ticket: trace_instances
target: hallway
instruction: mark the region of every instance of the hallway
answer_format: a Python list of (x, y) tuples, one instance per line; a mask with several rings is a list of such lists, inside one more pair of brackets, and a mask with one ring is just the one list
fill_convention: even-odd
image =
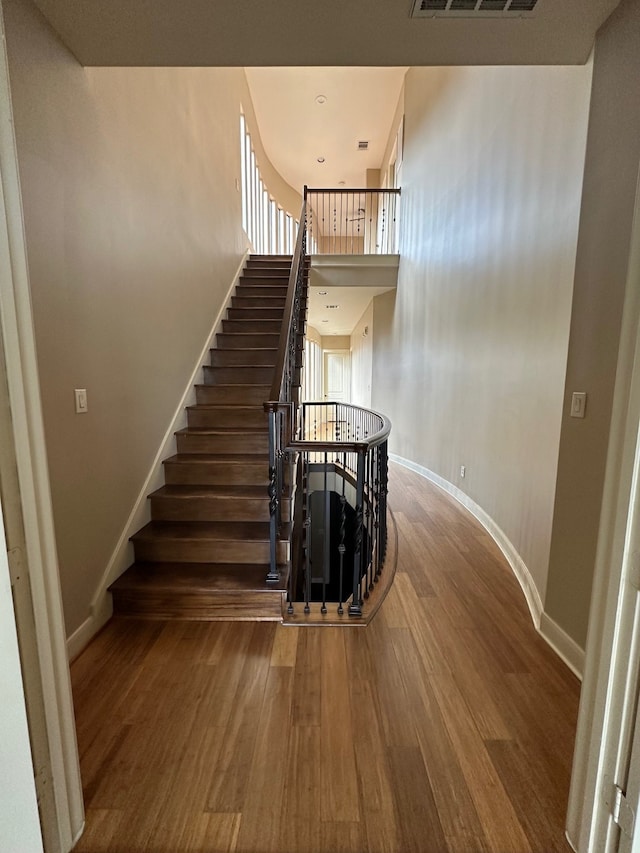
[(406, 469), (391, 465), (389, 498), (398, 535), (397, 572), (389, 595), (368, 628), (301, 628), (268, 623), (174, 623), (112, 620), (71, 667), (88, 829), (75, 849), (80, 853), (174, 853), (228, 851), (255, 853), (569, 853), (564, 828), (580, 683), (534, 631), (522, 592), (497, 547), (479, 524), (441, 490)]

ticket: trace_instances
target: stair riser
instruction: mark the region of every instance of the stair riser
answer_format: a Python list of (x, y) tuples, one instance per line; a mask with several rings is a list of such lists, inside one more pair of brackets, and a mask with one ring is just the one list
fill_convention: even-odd
[(254, 319), (250, 320), (244, 319), (225, 319), (222, 321), (223, 333), (278, 334), (280, 334), (282, 323), (282, 318), (278, 319)]
[(281, 621), (284, 596), (282, 592), (275, 590), (271, 593), (211, 593), (177, 594), (147, 593), (143, 599), (138, 594), (118, 591), (113, 592), (114, 613), (124, 617), (153, 620), (216, 621)]
[(165, 481), (166, 485), (263, 485), (268, 486), (268, 460), (266, 456), (262, 461), (237, 463), (231, 463), (223, 460), (219, 463), (186, 462), (178, 463), (164, 462)]
[(192, 407), (187, 410), (188, 427), (197, 428), (207, 428), (211, 429), (232, 427), (236, 428), (261, 429), (267, 434), (268, 428), (268, 417), (264, 409), (258, 407), (246, 409), (242, 407), (215, 407), (211, 409)]
[(246, 433), (242, 435), (233, 434), (201, 435), (196, 433), (176, 435), (178, 453), (220, 454), (231, 453), (260, 454), (264, 456), (268, 453), (268, 433)]
[(267, 310), (276, 309), (282, 312), (286, 301), (284, 297), (269, 297), (265, 298), (258, 296), (247, 296), (247, 297), (235, 295), (231, 300), (231, 308), (236, 309), (252, 309)]
[(287, 290), (287, 286), (276, 286), (268, 284), (254, 285), (245, 284), (236, 287), (235, 296), (238, 297), (248, 298), (248, 297), (261, 299), (265, 298), (278, 298), (286, 300)]
[[(265, 487), (265, 498), (240, 498), (233, 496), (222, 496), (178, 498), (165, 497), (161, 498), (151, 498), (151, 514), (152, 520), (168, 521), (200, 521), (204, 522), (215, 521), (261, 521), (268, 522), (270, 518), (268, 493)], [(283, 513), (288, 513), (288, 501), (283, 503)]]
[(267, 348), (278, 348), (280, 336), (279, 334), (238, 334), (218, 333), (216, 337), (216, 342), (218, 347), (226, 349)]
[(196, 390), (196, 400), (198, 404), (206, 405), (225, 404), (261, 405), (268, 400), (270, 389), (269, 385), (261, 386), (248, 386), (202, 385), (197, 385)]
[(245, 367), (241, 366), (229, 367), (216, 367), (205, 365), (203, 369), (204, 375), (204, 383), (208, 385), (233, 384), (249, 384), (251, 385), (260, 384), (271, 385), (273, 378), (274, 368), (265, 366), (259, 367)]
[(270, 366), (274, 367), (277, 359), (277, 349), (247, 349), (243, 350), (239, 349), (223, 350), (213, 348), (210, 352), (210, 362), (212, 366), (256, 365)]
[(242, 274), (239, 278), (239, 283), (252, 283), (255, 281), (266, 282), (267, 284), (276, 282), (280, 285), (288, 285), (290, 276), (290, 268), (288, 267), (274, 265), (270, 266), (266, 265), (253, 265), (244, 269)]
[(263, 307), (255, 306), (250, 308), (246, 307), (237, 307), (232, 305), (232, 307), (228, 308), (227, 315), (227, 320), (243, 320), (255, 322), (258, 321), (282, 321), (283, 313), (283, 306), (279, 307)]
[[(217, 562), (254, 564), (263, 562), (268, 563), (270, 546), (268, 541), (189, 540), (187, 541), (167, 539), (161, 541), (149, 540), (134, 540), (134, 552), (136, 561), (155, 562), (179, 562), (184, 563)], [(288, 542), (278, 542), (276, 548), (277, 562), (285, 562), (288, 558)]]

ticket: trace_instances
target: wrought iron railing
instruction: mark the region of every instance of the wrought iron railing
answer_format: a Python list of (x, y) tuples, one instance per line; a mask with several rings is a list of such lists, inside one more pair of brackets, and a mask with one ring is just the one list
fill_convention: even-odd
[(307, 213), (307, 248), (310, 254), (337, 254), (360, 255), (398, 254), (398, 220), (400, 197), (400, 189), (313, 189), (305, 187), (304, 191)]
[(342, 402), (299, 403), (306, 323), (308, 266), (307, 243), (308, 204), (305, 196), (290, 274), (277, 360), (269, 401), (265, 403), (269, 424), (270, 562), (266, 581), (282, 582), (282, 567), (277, 563), (278, 541), (288, 539), (290, 559), (287, 568), (287, 596), (289, 613), (294, 613), (296, 602), (303, 602), (307, 614), (312, 600), (320, 601), (323, 615), (329, 602), (336, 602), (337, 614), (357, 617), (362, 615), (362, 609), (382, 571), (387, 544), (388, 420), (378, 413)]
[(296, 457), (298, 477), (301, 485), (302, 507), (299, 516), (303, 530), (299, 549), (292, 555), (300, 561), (290, 574), (288, 589), (288, 613), (294, 614), (296, 602), (304, 602), (304, 613), (309, 613), (312, 599), (321, 603), (321, 613), (326, 614), (328, 603), (335, 602), (337, 615), (343, 616), (346, 604), (348, 616), (361, 617), (363, 606), (382, 573), (387, 543), (388, 440), (391, 425), (387, 418), (375, 412), (340, 402), (305, 402), (299, 408), (296, 432), (287, 450)]
[(278, 352), (269, 401), (264, 404), (268, 414), (269, 430), (270, 564), (266, 579), (270, 582), (280, 582), (280, 568), (277, 562), (277, 542), (284, 525), (292, 525), (292, 513), (285, 519), (282, 514), (283, 498), (288, 494), (289, 498), (288, 505), (293, 506), (295, 482), (290, 458), (286, 454), (286, 449), (293, 434), (300, 387), (306, 325), (308, 260), (306, 253), (306, 204), (303, 200), (300, 221), (289, 279)]

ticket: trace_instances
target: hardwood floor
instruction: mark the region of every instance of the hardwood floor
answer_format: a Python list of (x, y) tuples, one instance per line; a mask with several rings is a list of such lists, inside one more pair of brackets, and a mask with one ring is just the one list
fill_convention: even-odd
[(76, 848), (79, 853), (172, 853), (228, 851), (246, 853), (569, 853), (563, 830), (580, 683), (535, 632), (522, 593), (496, 546), (475, 520), (438, 489), (407, 470), (391, 466), (390, 501), (399, 533), (397, 574), (389, 594), (368, 628), (294, 627), (272, 623), (112, 621), (71, 667), (88, 828)]

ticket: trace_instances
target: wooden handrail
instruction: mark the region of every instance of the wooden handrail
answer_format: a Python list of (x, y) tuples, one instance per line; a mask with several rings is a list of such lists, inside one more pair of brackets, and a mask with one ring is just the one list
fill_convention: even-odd
[(282, 399), (284, 370), (294, 310), (296, 287), (299, 269), (302, 261), (302, 251), (306, 226), (306, 200), (303, 200), (294, 254), (292, 260), (284, 311), (283, 318), (283, 328), (281, 332), (273, 381), (270, 392), (270, 398), (264, 407), (269, 411), (275, 405), (286, 401)]
[(391, 195), (401, 195), (401, 188), (388, 188), (384, 189), (378, 188), (353, 188), (340, 187), (336, 188), (306, 188), (306, 194), (317, 193), (333, 193), (337, 194), (356, 193), (380, 194), (387, 193)]
[(303, 403), (302, 406), (326, 406), (339, 405), (345, 408), (375, 416), (381, 421), (381, 427), (372, 435), (354, 440), (328, 439), (324, 438), (320, 440), (292, 438), (289, 446), (291, 450), (302, 451), (333, 452), (359, 452), (379, 445), (388, 439), (392, 427), (391, 422), (386, 416), (374, 410), (368, 409), (351, 404), (333, 401), (322, 401), (317, 403), (313, 402)]

